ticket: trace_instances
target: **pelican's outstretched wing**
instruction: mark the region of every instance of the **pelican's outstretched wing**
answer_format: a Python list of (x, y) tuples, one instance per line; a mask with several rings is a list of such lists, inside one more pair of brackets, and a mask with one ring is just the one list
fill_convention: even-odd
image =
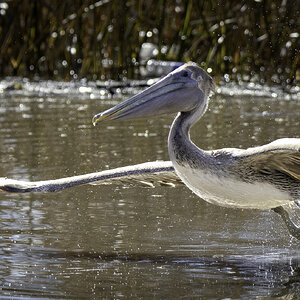
[(147, 186), (155, 187), (159, 185), (172, 186), (183, 184), (175, 172), (171, 161), (158, 161), (154, 162), (150, 162), (129, 166), (82, 175), (58, 179), (42, 181), (29, 182), (4, 178), (0, 178), (0, 190), (13, 193), (38, 192), (53, 192), (58, 191), (75, 186), (86, 184), (110, 184), (115, 182), (118, 183), (138, 183)]

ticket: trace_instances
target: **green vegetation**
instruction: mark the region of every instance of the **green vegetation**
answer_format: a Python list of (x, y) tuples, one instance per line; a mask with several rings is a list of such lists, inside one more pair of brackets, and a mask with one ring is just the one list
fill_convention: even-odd
[(149, 42), (157, 45), (158, 51), (156, 59), (178, 61), (195, 61), (205, 68), (211, 68), (214, 75), (235, 79), (257, 80), (285, 84), (295, 83), (299, 76), (299, 8), (294, 1), (280, 0), (232, 1), (218, 0), (172, 0), (104, 0), (100, 1), (76, 0), (55, 1), (51, 0), (15, 0), (0, 3), (0, 76), (24, 76), (28, 77), (39, 76), (44, 78), (69, 79), (85, 77), (95, 79), (115, 78), (139, 78), (140, 51), (142, 43)]

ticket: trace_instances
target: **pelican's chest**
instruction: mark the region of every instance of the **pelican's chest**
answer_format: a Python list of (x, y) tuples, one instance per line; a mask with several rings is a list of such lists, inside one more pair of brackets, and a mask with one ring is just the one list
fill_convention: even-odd
[(221, 170), (219, 173), (214, 168), (210, 170), (209, 169), (191, 168), (188, 164), (181, 165), (173, 162), (176, 172), (186, 185), (189, 188), (197, 195), (208, 202), (216, 205), (234, 208), (268, 209), (287, 204), (291, 201), (289, 194), (279, 190), (270, 184), (258, 181), (251, 183), (245, 182), (227, 174)]

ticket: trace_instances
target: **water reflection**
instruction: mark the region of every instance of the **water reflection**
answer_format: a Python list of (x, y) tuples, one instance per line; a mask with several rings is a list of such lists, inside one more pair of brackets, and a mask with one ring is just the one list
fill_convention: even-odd
[[(0, 195), (1, 247), (0, 285), (2, 297), (85, 298), (129, 298), (196, 297), (206, 299), (236, 298), (241, 299), (281, 297), (296, 299), (300, 291), (299, 278), (299, 242), (289, 236), (280, 218), (273, 213), (248, 210), (232, 210), (210, 205), (200, 200), (184, 187), (174, 188), (159, 187), (155, 189), (114, 185), (110, 186), (84, 186), (53, 194)], [(168, 160), (167, 145), (166, 141), (172, 117), (107, 124), (93, 129), (91, 118), (94, 114), (111, 106), (117, 99), (110, 99), (107, 103), (99, 98), (67, 96), (40, 94), (20, 94), (1, 94), (0, 126), (0, 176), (7, 176), (20, 179), (37, 180), (68, 176), (152, 160)], [(234, 95), (217, 95), (212, 99), (210, 109), (202, 120), (192, 129), (192, 139), (201, 147), (208, 149), (232, 146), (245, 147), (262, 144), (281, 137), (299, 137), (300, 117), (300, 103), (297, 99), (245, 96)]]

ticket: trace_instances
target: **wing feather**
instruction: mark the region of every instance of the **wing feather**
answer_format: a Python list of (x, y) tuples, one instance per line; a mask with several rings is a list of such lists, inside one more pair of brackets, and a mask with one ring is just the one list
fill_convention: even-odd
[(272, 153), (268, 153), (262, 156), (258, 159), (256, 159), (255, 164), (256, 168), (266, 172), (274, 170), (284, 173), (289, 176), (299, 181), (300, 185), (300, 152), (294, 152), (282, 151), (284, 152)]
[(284, 173), (300, 182), (300, 139), (281, 139), (273, 142), (269, 144), (259, 147), (246, 149), (245, 151), (236, 152), (236, 156), (243, 158), (247, 164), (252, 166), (253, 168), (262, 173), (271, 173), (274, 171), (278, 171)]

